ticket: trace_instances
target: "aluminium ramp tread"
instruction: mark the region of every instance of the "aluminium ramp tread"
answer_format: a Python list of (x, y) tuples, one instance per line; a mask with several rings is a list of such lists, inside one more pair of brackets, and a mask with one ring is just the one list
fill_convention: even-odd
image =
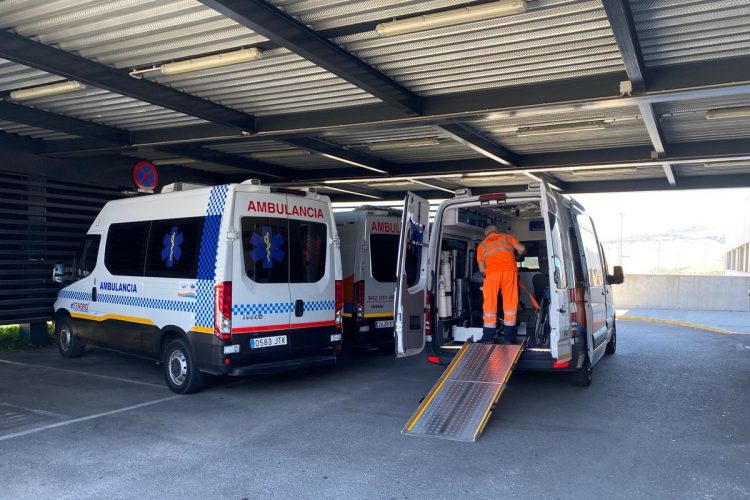
[(496, 403), (504, 390), (523, 349), (523, 345), (502, 345), (466, 343), (461, 349), (417, 409), (402, 431), (402, 434), (470, 442), (474, 442), (482, 432)]

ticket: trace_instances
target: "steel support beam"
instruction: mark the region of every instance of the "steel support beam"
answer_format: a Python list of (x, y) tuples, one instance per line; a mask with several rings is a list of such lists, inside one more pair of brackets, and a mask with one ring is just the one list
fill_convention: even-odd
[(634, 90), (641, 91), (647, 88), (646, 75), (646, 69), (638, 39), (637, 33), (630, 8), (627, 0), (603, 0), (603, 5), (608, 18), (625, 66), (628, 78), (633, 85)]
[(505, 166), (514, 166), (518, 161), (517, 156), (483, 135), (481, 133), (469, 126), (461, 123), (452, 123), (439, 126), (440, 129), (447, 133), (455, 140), (477, 152)]
[(215, 123), (248, 131), (253, 131), (255, 126), (254, 117), (241, 112), (159, 84), (145, 79), (132, 78), (127, 72), (107, 66), (60, 49), (37, 42), (6, 30), (0, 30), (0, 57), (21, 64), (129, 97), (156, 105)]
[(373, 172), (383, 174), (394, 174), (398, 172), (400, 166), (377, 157), (351, 150), (345, 149), (337, 145), (319, 139), (311, 138), (291, 138), (283, 140), (286, 143), (321, 154), (335, 161), (341, 162)]
[(401, 113), (415, 115), (420, 113), (420, 100), (418, 96), (332, 42), (264, 0), (198, 0), (203, 4), (259, 34), (299, 55), (309, 61), (380, 99)]
[(677, 184), (676, 180), (675, 173), (671, 164), (666, 164), (666, 163), (662, 165), (666, 177), (670, 186), (674, 186)]
[(639, 107), (642, 119), (647, 130), (651, 141), (654, 148), (655, 156), (660, 157), (665, 155), (667, 151), (666, 147), (666, 143), (659, 119), (655, 112), (654, 105), (649, 103), (640, 103)]

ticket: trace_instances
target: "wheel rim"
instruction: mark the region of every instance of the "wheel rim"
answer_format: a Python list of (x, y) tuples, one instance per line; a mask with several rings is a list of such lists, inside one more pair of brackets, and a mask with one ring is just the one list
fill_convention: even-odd
[(178, 386), (182, 385), (187, 377), (188, 369), (188, 363), (185, 354), (179, 350), (175, 350), (170, 355), (168, 362), (168, 373), (171, 381), (174, 385)]
[(59, 335), (61, 348), (65, 351), (68, 351), (70, 348), (72, 339), (72, 335), (68, 327), (62, 327)]

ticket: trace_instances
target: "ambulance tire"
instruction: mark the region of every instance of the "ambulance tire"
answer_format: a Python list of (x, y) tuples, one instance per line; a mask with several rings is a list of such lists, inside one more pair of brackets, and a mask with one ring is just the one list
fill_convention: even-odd
[(612, 334), (611, 338), (607, 344), (605, 350), (605, 354), (607, 355), (611, 355), (615, 354), (616, 350), (616, 324), (614, 324), (612, 330)]
[(203, 373), (198, 370), (195, 363), (189, 346), (184, 339), (178, 338), (168, 343), (165, 349), (163, 364), (166, 382), (169, 388), (174, 392), (181, 395), (188, 394), (198, 391), (203, 386), (204, 380)]
[(581, 387), (587, 387), (591, 385), (592, 379), (592, 368), (588, 354), (585, 357), (584, 362), (581, 368), (576, 370), (571, 375), (570, 381), (571, 385)]
[(81, 342), (78, 336), (75, 335), (70, 319), (65, 316), (59, 316), (55, 322), (55, 332), (57, 340), (58, 349), (62, 357), (69, 358), (75, 358), (80, 357), (84, 350), (84, 346)]

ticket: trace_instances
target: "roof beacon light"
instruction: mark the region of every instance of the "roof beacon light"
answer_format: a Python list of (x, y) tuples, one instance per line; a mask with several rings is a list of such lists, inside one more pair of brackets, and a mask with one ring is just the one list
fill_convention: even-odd
[(160, 72), (165, 75), (173, 75), (238, 64), (257, 60), (262, 57), (262, 50), (255, 48), (247, 48), (235, 51), (222, 53), (193, 59), (168, 63), (161, 66)]
[(483, 4), (430, 14), (382, 23), (376, 26), (376, 31), (380, 37), (392, 36), (434, 29), (444, 27), (491, 19), (506, 16), (525, 13), (527, 8), (527, 0), (501, 0)]
[(520, 137), (528, 136), (547, 135), (562, 133), (568, 133), (586, 131), (605, 130), (607, 125), (604, 121), (591, 121), (587, 122), (571, 123), (517, 128), (516, 135)]
[(85, 89), (87, 86), (77, 81), (66, 81), (64, 82), (12, 91), (10, 94), (11, 99), (15, 101), (21, 101), (39, 98), (72, 92)]
[(735, 107), (731, 108), (727, 108), (708, 110), (706, 113), (706, 119), (709, 120), (721, 119), (742, 118), (750, 117), (750, 107)]

